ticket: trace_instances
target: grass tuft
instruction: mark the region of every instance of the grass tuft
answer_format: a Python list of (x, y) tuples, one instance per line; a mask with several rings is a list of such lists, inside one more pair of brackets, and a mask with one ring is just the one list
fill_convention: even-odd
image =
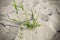
[(38, 21), (37, 22), (38, 16), (36, 19), (35, 14), (32, 10), (31, 12), (31, 16), (30, 14), (32, 20), (29, 20), (28, 16), (29, 16), (27, 12), (25, 11), (27, 10), (24, 10), (24, 7), (22, 3), (21, 2), (19, 6), (17, 6), (16, 2), (14, 2), (14, 5), (13, 5), (15, 9), (17, 15), (16, 15), (18, 19), (19, 20), (14, 19), (10, 19), (13, 21), (18, 23), (22, 21), (18, 18), (20, 18), (18, 15), (18, 7), (21, 8), (23, 12), (24, 11), (25, 12), (26, 18), (25, 22), (20, 25), (19, 23), (20, 33), (20, 38), (22, 38), (22, 31), (21, 33), (22, 29), (22, 26), (26, 26), (27, 29), (30, 30), (28, 29), (32, 30), (39, 26), (41, 26)]
[(32, 13), (31, 18), (32, 16), (32, 20), (31, 21), (27, 20), (26, 21), (25, 26), (29, 29), (34, 29), (39, 26), (41, 25), (37, 22), (38, 17), (37, 19), (36, 17), (35, 19), (34, 14), (35, 13), (31, 12)]

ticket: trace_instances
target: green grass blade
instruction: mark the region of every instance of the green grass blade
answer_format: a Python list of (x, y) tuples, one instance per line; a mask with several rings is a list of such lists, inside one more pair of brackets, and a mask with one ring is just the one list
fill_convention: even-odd
[(21, 2), (19, 8), (21, 8), (24, 12), (24, 8), (22, 3)]
[(16, 14), (18, 14), (18, 9), (15, 1), (14, 4), (15, 5), (13, 5), (16, 11)]

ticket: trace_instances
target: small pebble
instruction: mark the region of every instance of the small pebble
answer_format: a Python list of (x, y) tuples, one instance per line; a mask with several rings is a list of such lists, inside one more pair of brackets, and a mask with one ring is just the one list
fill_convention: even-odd
[(49, 19), (44, 20), (47, 22), (48, 20)]
[(51, 14), (47, 14), (50, 16), (54, 13), (49, 13)]
[(56, 31), (59, 32), (60, 32), (60, 30)]

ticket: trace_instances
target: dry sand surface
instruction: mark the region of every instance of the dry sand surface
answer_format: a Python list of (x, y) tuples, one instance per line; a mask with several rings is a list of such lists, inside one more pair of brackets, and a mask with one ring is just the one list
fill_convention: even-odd
[[(23, 39), (19, 38), (19, 33), (20, 31), (18, 25), (14, 24), (15, 23), (11, 23), (9, 22), (4, 20), (4, 19), (8, 19), (9, 20), (8, 18), (10, 17), (12, 20), (12, 18), (16, 18), (17, 19), (15, 12), (15, 11), (12, 5), (13, 5), (13, 0), (1, 0), (0, 3), (0, 14), (5, 15), (6, 14), (7, 15), (8, 13), (9, 17), (7, 16), (2, 16), (4, 17), (1, 16), (0, 20), (1, 18), (1, 23), (14, 25), (18, 27), (9, 26), (3, 27), (4, 26), (0, 24), (1, 25), (0, 28), (0, 36), (1, 34), (0, 39), (1, 40), (53, 40), (54, 37), (57, 32), (60, 28), (60, 21), (59, 23), (60, 19), (60, 14), (58, 12), (60, 11), (59, 7), (60, 8), (59, 6), (60, 2), (59, 0), (55, 1), (56, 0), (15, 0), (17, 4), (18, 5), (21, 1), (23, 3), (25, 11), (26, 10), (29, 14), (31, 10), (36, 11), (36, 16), (38, 16), (38, 20), (40, 24), (41, 22), (42, 26), (38, 27), (34, 30), (33, 31), (31, 30), (24, 30), (22, 31), (23, 35), (23, 38), (21, 38)], [(25, 15), (22, 13), (24, 13), (21, 9), (17, 9), (19, 10), (19, 15), (17, 16), (22, 17), (21, 20), (25, 20)], [(9, 29), (6, 29), (7, 28)]]

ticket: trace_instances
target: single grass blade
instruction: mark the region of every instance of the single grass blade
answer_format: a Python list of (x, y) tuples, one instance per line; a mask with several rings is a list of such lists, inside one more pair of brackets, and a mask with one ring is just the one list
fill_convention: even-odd
[(15, 1), (14, 4), (15, 5), (13, 5), (16, 11), (16, 14), (18, 14), (18, 9)]
[(21, 8), (24, 12), (24, 8), (22, 3), (21, 2), (19, 8)]

